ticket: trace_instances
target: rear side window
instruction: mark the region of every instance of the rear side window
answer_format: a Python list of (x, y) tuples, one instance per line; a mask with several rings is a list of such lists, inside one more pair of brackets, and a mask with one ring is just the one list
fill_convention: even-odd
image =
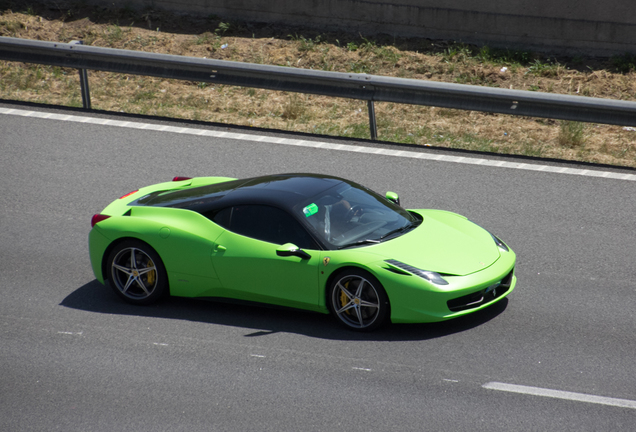
[(216, 211), (210, 214), (203, 214), (207, 217), (219, 225), (224, 228), (229, 229), (230, 218), (232, 211), (232, 206), (224, 209)]
[(276, 244), (292, 243), (301, 248), (310, 249), (318, 249), (317, 245), (304, 228), (292, 217), (284, 211), (274, 207), (262, 205), (242, 205), (228, 208), (218, 211), (211, 218), (214, 222), (229, 230), (241, 235)]

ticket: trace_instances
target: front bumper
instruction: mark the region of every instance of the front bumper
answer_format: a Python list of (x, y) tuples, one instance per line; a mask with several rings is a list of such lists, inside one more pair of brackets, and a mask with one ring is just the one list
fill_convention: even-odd
[(489, 267), (478, 272), (464, 276), (444, 276), (450, 285), (442, 286), (436, 286), (414, 275), (409, 276), (392, 273), (383, 268), (379, 278), (383, 284), (390, 300), (391, 308), (391, 322), (396, 323), (421, 323), (442, 321), (466, 315), (484, 309), (508, 296), (515, 288), (517, 279), (514, 272), (516, 257), (513, 251), (502, 253), (500, 258)]

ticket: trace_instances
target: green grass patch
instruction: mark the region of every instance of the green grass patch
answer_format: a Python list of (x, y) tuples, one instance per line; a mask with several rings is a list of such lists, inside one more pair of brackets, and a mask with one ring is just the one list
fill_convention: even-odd
[(560, 63), (555, 60), (553, 61), (543, 61), (536, 59), (527, 69), (526, 74), (532, 75), (540, 77), (549, 77), (551, 78), (558, 77), (560, 73), (564, 68)]
[(636, 55), (628, 53), (623, 55), (613, 56), (611, 60), (613, 66), (618, 72), (623, 73), (628, 73), (632, 71), (636, 71)]
[(307, 38), (302, 35), (296, 35), (298, 34), (291, 35), (291, 34), (287, 36), (294, 41), (298, 43), (297, 47), (298, 51), (302, 52), (306, 52), (315, 51), (322, 42), (322, 37), (319, 35), (314, 38)]
[(289, 120), (294, 120), (298, 119), (305, 114), (306, 108), (304, 103), (299, 95), (295, 93), (290, 93), (288, 97), (281, 114), (282, 118)]
[(563, 147), (570, 148), (581, 148), (584, 146), (586, 138), (586, 124), (584, 123), (572, 121), (561, 121), (559, 131), (558, 140), (558, 144)]

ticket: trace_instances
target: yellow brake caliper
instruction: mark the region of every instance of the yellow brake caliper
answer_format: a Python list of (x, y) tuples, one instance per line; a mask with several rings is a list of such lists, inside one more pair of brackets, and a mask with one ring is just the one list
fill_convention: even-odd
[[(350, 300), (343, 290), (341, 290), (340, 298), (341, 306), (342, 307), (346, 306), (348, 304)], [(349, 285), (350, 281), (347, 281), (344, 286), (348, 290)], [(351, 310), (349, 309), (344, 312), (350, 315), (351, 314)]]
[[(157, 271), (153, 270), (149, 272), (148, 271), (146, 278), (147, 283), (151, 286), (154, 285), (156, 278), (156, 272)], [(147, 267), (154, 267), (154, 263), (150, 259), (147, 264)]]

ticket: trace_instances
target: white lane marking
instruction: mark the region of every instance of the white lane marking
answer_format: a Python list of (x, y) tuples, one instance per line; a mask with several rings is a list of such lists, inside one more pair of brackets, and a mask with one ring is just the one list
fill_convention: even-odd
[(368, 372), (372, 371), (372, 369), (366, 368), (356, 367), (352, 367), (353, 370), (359, 370)]
[(603, 171), (557, 167), (547, 165), (516, 163), (478, 158), (433, 154), (412, 151), (374, 148), (369, 147), (292, 139), (224, 132), (193, 128), (182, 128), (162, 125), (148, 124), (137, 122), (121, 121), (70, 115), (11, 109), (0, 107), (0, 114), (49, 119), (63, 121), (86, 123), (136, 129), (147, 129), (175, 133), (210, 137), (296, 146), (371, 154), (381, 154), (386, 156), (399, 157), (465, 164), (489, 166), (530, 171), (536, 171), (592, 177), (599, 177), (618, 180), (631, 181), (636, 181), (636, 174), (627, 174)]
[(252, 357), (263, 358), (267, 357), (263, 355), (254, 354), (249, 355)]
[(168, 346), (168, 344), (166, 343), (155, 343), (157, 342), (153, 343), (153, 345), (160, 346)]
[(627, 408), (636, 409), (636, 401), (632, 400), (613, 398), (580, 393), (556, 390), (527, 386), (509, 384), (497, 382), (490, 382), (482, 385), (483, 388), (516, 393), (547, 397), (568, 400), (613, 406)]
[(450, 379), (448, 379), (444, 378), (443, 381), (456, 383), (460, 382), (458, 380)]
[(73, 332), (61, 331), (56, 332), (59, 334), (72, 335), (82, 335), (83, 332)]

